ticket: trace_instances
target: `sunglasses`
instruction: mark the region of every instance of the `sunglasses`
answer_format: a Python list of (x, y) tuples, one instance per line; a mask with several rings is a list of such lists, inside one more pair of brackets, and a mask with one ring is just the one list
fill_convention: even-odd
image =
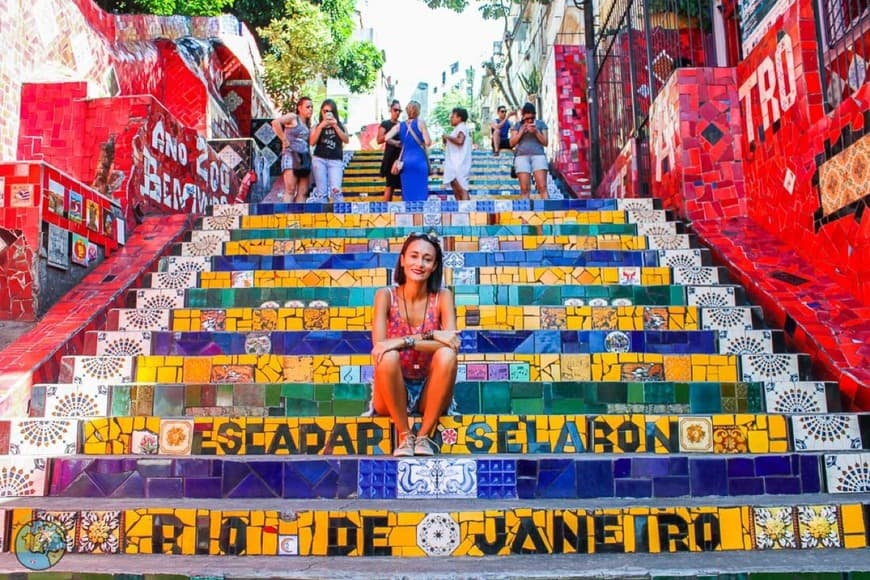
[(390, 110), (393, 112), (401, 112), (401, 109), (399, 108), (394, 108)]
[(440, 243), (437, 234), (433, 232), (429, 233), (421, 232), (414, 232), (409, 235), (409, 239), (415, 240), (420, 239), (424, 239), (436, 245)]
[(506, 113), (506, 110), (504, 109), (500, 109), (496, 112), (501, 113)]
[(528, 123), (533, 122), (535, 119), (535, 117), (525, 117), (524, 119), (523, 117), (523, 122)]

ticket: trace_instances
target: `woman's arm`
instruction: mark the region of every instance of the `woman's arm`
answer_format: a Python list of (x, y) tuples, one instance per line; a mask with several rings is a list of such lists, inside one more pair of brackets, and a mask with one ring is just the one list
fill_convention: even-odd
[(379, 144), (384, 144), (386, 140), (385, 135), (386, 135), (386, 131), (382, 124), (380, 125), (378, 129), (378, 135), (377, 133), (376, 143)]
[(284, 126), (292, 127), (296, 126), (296, 114), (292, 113), (288, 113), (272, 120), (271, 126), (281, 142), (284, 148), (288, 147), (289, 145), (284, 134)]
[(342, 125), (339, 122), (335, 121), (333, 125), (333, 128), (340, 140), (345, 144), (349, 143), (349, 137)]
[(523, 132), (523, 128), (517, 129), (517, 126), (512, 126), (510, 130), (509, 137), (509, 141), (512, 148), (516, 146), (521, 139), (524, 134)]
[(397, 123), (384, 135), (384, 140), (387, 141), (395, 137), (399, 132), (401, 123)]
[(375, 365), (380, 361), (384, 353), (393, 350), (401, 350), (404, 346), (404, 337), (399, 337), (387, 339), (387, 326), (389, 313), (391, 302), (391, 294), (389, 288), (382, 288), (376, 293), (374, 305), (372, 328), (372, 355)]
[(446, 141), (448, 141), (456, 145), (461, 146), (464, 144), (466, 136), (464, 131), (462, 131), (455, 137), (448, 135), (444, 135)]
[(320, 137), (322, 130), (326, 125), (326, 120), (323, 120), (312, 128), (309, 137), (309, 143), (312, 147), (316, 145)]

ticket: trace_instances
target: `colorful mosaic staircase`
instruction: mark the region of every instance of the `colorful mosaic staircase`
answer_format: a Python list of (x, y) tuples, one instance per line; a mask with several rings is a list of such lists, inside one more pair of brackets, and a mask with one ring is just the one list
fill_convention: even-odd
[[(83, 353), (65, 357), (57, 383), (34, 386), (29, 417), (0, 422), (2, 495), (18, 496), (4, 506), (11, 536), (36, 519), (60, 525), (70, 552), (139, 554), (381, 556), (401, 557), (595, 553), (600, 554), (867, 548), (870, 537), (870, 415), (842, 413), (836, 384), (812, 381), (808, 356), (784, 351), (782, 332), (764, 328), (761, 315), (684, 230), (649, 200), (522, 200), (510, 195), (461, 202), (439, 199), (417, 204), (370, 202), (381, 186), (352, 185), (356, 175), (370, 175), (374, 159), (360, 153), (348, 167), (347, 203), (324, 207), (274, 204), (219, 206), (128, 296), (127, 307), (111, 310), (106, 328), (86, 335)], [(461, 415), (442, 418), (436, 434), (443, 453), (433, 458), (392, 459), (395, 437), (387, 418), (364, 416), (371, 393), (370, 322), (374, 291), (388, 282), (402, 238), (414, 230), (436, 231), (443, 240), (447, 283), (455, 289), (462, 340), (456, 397)], [(475, 155), (478, 183), (493, 180), (493, 193), (511, 189), (486, 155)]]

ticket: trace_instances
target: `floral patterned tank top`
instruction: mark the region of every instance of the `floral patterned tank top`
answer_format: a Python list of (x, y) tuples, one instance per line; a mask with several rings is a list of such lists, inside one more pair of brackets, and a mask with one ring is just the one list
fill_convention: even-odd
[[(438, 306), (438, 300), (439, 294), (428, 294), (426, 312), (421, 326), (412, 327), (402, 314), (400, 310), (398, 298), (398, 287), (390, 287), (391, 302), (388, 319), (387, 330), (387, 338), (401, 337), (441, 329), (440, 312)], [(415, 350), (401, 350), (399, 354), (403, 377), (410, 379), (421, 379), (427, 376), (432, 357), (432, 353), (419, 352)]]

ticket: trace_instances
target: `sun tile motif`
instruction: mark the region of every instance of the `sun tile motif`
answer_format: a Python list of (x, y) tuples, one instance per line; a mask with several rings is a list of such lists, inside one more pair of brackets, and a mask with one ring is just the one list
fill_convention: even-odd
[(68, 455), (77, 453), (78, 431), (78, 422), (71, 419), (12, 419), (10, 425), (10, 442), (9, 451), (10, 455), (41, 456)]
[(680, 451), (685, 452), (713, 452), (713, 427), (712, 420), (708, 417), (680, 417), (678, 425), (679, 429)]
[(44, 496), (46, 492), (46, 474), (47, 460), (43, 458), (10, 457), (0, 457), (0, 497), (13, 497)]
[(165, 455), (190, 455), (193, 437), (194, 420), (170, 419), (163, 419), (160, 424), (159, 443), (159, 453)]
[(88, 553), (112, 554), (120, 552), (121, 511), (81, 511), (80, 515), (76, 545), (76, 551), (80, 553)]
[(125, 383), (130, 382), (132, 375), (133, 358), (129, 357), (97, 356), (93, 357), (74, 357), (73, 382), (79, 384), (102, 384)]
[(827, 413), (828, 409), (825, 384), (818, 382), (767, 382), (764, 387), (765, 391), (766, 409), (768, 413), (789, 414), (822, 413)]
[(795, 449), (801, 451), (840, 450), (861, 449), (862, 445), (860, 428), (856, 415), (834, 414), (816, 414), (812, 415), (795, 415), (791, 416), (793, 438)]
[(136, 304), (137, 308), (141, 309), (168, 310), (184, 308), (184, 289), (140, 289), (136, 291)]
[(652, 235), (648, 237), (648, 248), (656, 250), (682, 250), (690, 248), (690, 239), (688, 236), (680, 234), (672, 234), (668, 235)]
[(703, 308), (701, 312), (702, 324), (702, 330), (741, 330), (745, 331), (752, 330), (753, 326), (751, 309), (742, 307), (726, 307), (724, 308)]
[(151, 354), (151, 340), (152, 336), (150, 331), (102, 331), (97, 334), (96, 351), (96, 355), (101, 356), (126, 357), (132, 357)]
[(229, 230), (238, 229), (239, 227), (240, 217), (233, 215), (225, 215), (221, 216), (208, 216), (203, 218), (202, 225), (202, 230)]
[(755, 540), (755, 547), (760, 550), (792, 548), (798, 547), (796, 538), (793, 507), (757, 507), (752, 509), (753, 515), (753, 533)]
[(802, 548), (838, 548), (842, 547), (840, 532), (839, 511), (836, 505), (820, 505), (818, 506), (797, 506), (798, 536)]
[(842, 453), (824, 456), (827, 487), (828, 493), (865, 493), (870, 492), (870, 453)]
[(719, 282), (717, 268), (697, 266), (691, 267), (679, 267), (674, 269), (674, 284), (681, 285), (712, 285)]
[(160, 331), (169, 331), (171, 311), (170, 309), (150, 309), (144, 308), (139, 308), (121, 309), (117, 310), (118, 316), (117, 331), (139, 331), (143, 330)]
[(740, 355), (740, 364), (743, 380), (748, 381), (776, 382), (785, 381), (800, 381), (800, 373), (798, 367), (798, 355), (786, 354), (758, 354), (756, 355)]
[(730, 354), (735, 355), (772, 353), (773, 348), (772, 337), (772, 333), (766, 330), (750, 331), (734, 331), (722, 330), (718, 332), (719, 352), (722, 354)]
[(109, 388), (104, 385), (87, 386), (81, 385), (49, 386), (46, 391), (45, 417), (82, 417), (105, 416), (108, 410), (108, 398)]
[(701, 251), (696, 249), (689, 249), (685, 250), (658, 250), (659, 265), (673, 268), (686, 267), (699, 267), (703, 264)]
[(691, 306), (708, 307), (713, 308), (732, 307), (736, 305), (736, 300), (734, 287), (730, 286), (690, 286), (686, 288), (687, 300), (687, 304)]
[(209, 271), (211, 268), (211, 263), (209, 257), (197, 257), (171, 256), (164, 259), (165, 267), (162, 271), (169, 272), (198, 272)]

